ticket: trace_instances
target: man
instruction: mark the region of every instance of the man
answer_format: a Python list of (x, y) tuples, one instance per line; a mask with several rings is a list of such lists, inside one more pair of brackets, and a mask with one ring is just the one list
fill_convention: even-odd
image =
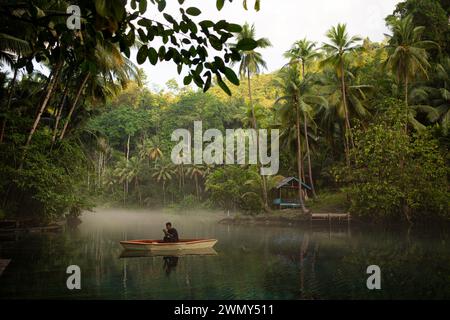
[(178, 242), (179, 240), (178, 233), (176, 229), (171, 226), (173, 225), (169, 222), (167, 222), (166, 225), (166, 229), (163, 229), (163, 231), (165, 235), (163, 241), (166, 242)]

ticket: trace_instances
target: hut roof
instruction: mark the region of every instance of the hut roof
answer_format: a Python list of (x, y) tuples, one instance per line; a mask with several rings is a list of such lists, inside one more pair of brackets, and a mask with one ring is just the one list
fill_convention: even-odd
[[(294, 177), (285, 177), (276, 187), (276, 189), (279, 189), (283, 187), (287, 186), (293, 181), (300, 183), (300, 181), (298, 178)], [(310, 190), (312, 190), (311, 187), (303, 182), (301, 182), (302, 186), (307, 189)]]

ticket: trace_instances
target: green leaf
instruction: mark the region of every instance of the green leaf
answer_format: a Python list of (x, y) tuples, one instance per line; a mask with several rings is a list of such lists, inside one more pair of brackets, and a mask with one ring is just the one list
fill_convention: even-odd
[(158, 57), (159, 55), (160, 60), (163, 60), (165, 56), (166, 52), (166, 48), (163, 46), (161, 46), (158, 52)]
[(231, 96), (232, 94), (229, 88), (226, 84), (222, 79), (220, 75), (218, 73), (217, 78), (217, 82), (218, 84), (225, 93), (227, 93), (227, 95)]
[(156, 65), (158, 61), (158, 54), (156, 50), (152, 47), (151, 46), (148, 50), (148, 55), (150, 62), (152, 65)]
[(165, 9), (166, 5), (166, 1), (164, 0), (159, 0), (158, 3), (158, 10), (161, 12)]
[(207, 77), (207, 79), (204, 86), (203, 91), (203, 92), (207, 92), (211, 86), (211, 83), (212, 75), (210, 71), (209, 71), (205, 74)]
[(239, 87), (240, 83), (239, 79), (235, 73), (232, 69), (227, 67), (225, 70), (225, 75), (230, 82)]
[(198, 8), (194, 7), (189, 7), (186, 11), (187, 14), (193, 16), (197, 16), (201, 14), (201, 12)]
[(172, 16), (166, 13), (163, 14), (163, 15), (165, 19), (169, 22), (173, 24), (176, 22)]
[(146, 12), (147, 8), (147, 0), (139, 0), (139, 10), (140, 14), (144, 14)]
[(216, 6), (219, 11), (223, 8), (225, 1), (226, 0), (217, 0), (216, 2)]
[(255, 6), (254, 7), (256, 11), (260, 11), (260, 0), (256, 0), (255, 2)]
[(138, 25), (143, 26), (149, 28), (153, 27), (152, 26), (152, 21), (146, 18), (144, 18), (140, 19), (137, 23)]
[(206, 28), (204, 29), (210, 28), (214, 26), (214, 23), (212, 21), (208, 20), (203, 20), (205, 21), (201, 21), (199, 24), (202, 28)]
[(238, 42), (237, 46), (236, 44), (236, 49), (242, 51), (250, 51), (255, 49), (258, 45), (257, 41), (253, 40), (255, 39), (247, 38), (245, 38)]
[(148, 50), (146, 45), (142, 45), (137, 54), (137, 58), (136, 59), (138, 63), (139, 64), (143, 64), (146, 60), (147, 56), (147, 52)]
[(234, 33), (238, 33), (242, 31), (242, 27), (240, 25), (236, 24), (229, 23), (225, 28), (226, 31)]
[(144, 31), (140, 28), (139, 27), (138, 32), (139, 36), (141, 41), (143, 42), (147, 42), (147, 37)]
[(192, 81), (192, 77), (193, 76), (189, 75), (185, 77), (184, 78), (183, 82), (185, 86), (189, 85)]

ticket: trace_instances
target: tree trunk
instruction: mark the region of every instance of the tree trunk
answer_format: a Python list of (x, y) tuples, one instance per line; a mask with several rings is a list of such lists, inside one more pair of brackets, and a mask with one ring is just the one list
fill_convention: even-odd
[(308, 163), (309, 180), (312, 191), (314, 197), (316, 197), (315, 189), (313, 181), (312, 168), (311, 158), (309, 144), (308, 130), (307, 121), (307, 117), (305, 112), (303, 112), (304, 116), (304, 130), (305, 134), (306, 148)]
[(344, 69), (343, 62), (341, 62), (341, 83), (342, 97), (344, 106), (345, 122), (345, 136), (347, 148), (346, 149), (346, 157), (347, 165), (350, 165), (350, 154), (349, 156), (350, 145), (354, 146), (353, 138), (349, 117), (349, 116), (346, 93), (345, 80)]
[(300, 121), (299, 108), (297, 104), (296, 111), (296, 118), (297, 140), (297, 164), (298, 168), (299, 184), (299, 199), (301, 207), (303, 213), (307, 213), (307, 210), (304, 203), (302, 189), (302, 183), (301, 179), (302, 171), (302, 160), (303, 162), (301, 147), (301, 138)]
[(196, 175), (194, 176), (195, 178), (196, 189), (197, 199), (200, 200), (199, 189), (198, 176)]
[(126, 159), (127, 165), (129, 160), (130, 146), (130, 141), (131, 137), (129, 133), (127, 140), (126, 151)]
[[(131, 138), (130, 133), (128, 136), (126, 148), (126, 165), (128, 169), (129, 160), (130, 148), (130, 140)], [(129, 188), (129, 183), (128, 176), (127, 174), (125, 181), (126, 191), (128, 196)]]
[(139, 205), (142, 206), (142, 196), (140, 188), (139, 181), (136, 175), (135, 182), (136, 185), (135, 186), (137, 190), (139, 199)]
[[(5, 113), (9, 111), (15, 86), (18, 72), (18, 68), (14, 68), (14, 73), (13, 78), (10, 85), (9, 91), (7, 104), (5, 109)], [(6, 128), (7, 120), (7, 115), (5, 114), (2, 124), (2, 126), (0, 136), (0, 143), (4, 142), (3, 141)]]
[(58, 128), (64, 106), (68, 93), (69, 88), (69, 84), (67, 83), (66, 83), (62, 99), (56, 115), (55, 126), (53, 132), (52, 141), (52, 145), (55, 143), (58, 130)]
[(90, 73), (87, 73), (83, 80), (78, 88), (77, 93), (73, 102), (71, 108), (67, 117), (67, 120), (60, 135), (59, 140), (62, 141), (64, 137), (68, 127), (72, 115), (81, 96), (83, 90), (90, 76)]
[[(248, 70), (247, 72), (248, 88), (249, 97), (251, 109), (252, 115), (252, 119), (253, 127), (256, 131), (258, 129), (257, 124), (256, 116), (254, 108), (253, 100), (252, 96), (251, 83), (250, 71)], [(258, 141), (257, 142), (258, 144)]]
[(303, 81), (305, 78), (305, 63), (303, 59), (302, 61), (302, 75)]
[(125, 207), (126, 201), (126, 186), (124, 182), (123, 189), (123, 204)]
[[(259, 154), (259, 137), (257, 121), (253, 102), (252, 92), (251, 87), (251, 83), (250, 70), (247, 70), (248, 90), (249, 96), (252, 115), (253, 130), (254, 128), (256, 132), (256, 144), (258, 152)], [(262, 175), (262, 181), (263, 197), (265, 209), (267, 211), (269, 211), (267, 189), (266, 177)], [(257, 155), (257, 163), (258, 171), (260, 171), (261, 166), (260, 166), (258, 154)]]
[(408, 130), (409, 114), (408, 96), (408, 78), (409, 77), (405, 76), (405, 117), (406, 115), (405, 124), (405, 132), (407, 135)]
[(166, 199), (165, 186), (165, 182), (163, 179), (163, 205), (164, 207), (166, 203)]
[(25, 145), (25, 149), (27, 149), (38, 126), (43, 113), (44, 112), (51, 97), (53, 93), (55, 86), (56, 83), (59, 76), (60, 70), (62, 68), (62, 64), (63, 63), (59, 62), (56, 67), (53, 73), (54, 74), (49, 76), (53, 78), (51, 78), (47, 92), (43, 101), (40, 107), (37, 115), (34, 122), (27, 139)]

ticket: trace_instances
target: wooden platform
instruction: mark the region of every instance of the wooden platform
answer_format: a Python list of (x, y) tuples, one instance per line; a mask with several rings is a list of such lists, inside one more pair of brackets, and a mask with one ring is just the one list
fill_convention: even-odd
[(12, 260), (8, 259), (0, 259), (0, 276), (1, 276), (3, 272), (6, 268), (10, 262)]
[(351, 215), (348, 213), (312, 213), (311, 216), (311, 221), (326, 221), (330, 222), (332, 221), (343, 222), (347, 222), (351, 221)]

